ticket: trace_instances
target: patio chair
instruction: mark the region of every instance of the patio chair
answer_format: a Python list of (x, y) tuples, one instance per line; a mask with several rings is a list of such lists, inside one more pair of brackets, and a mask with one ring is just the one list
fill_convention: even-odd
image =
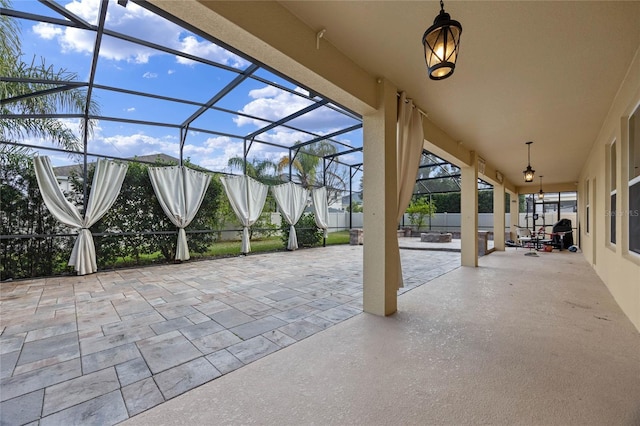
[(524, 228), (518, 227), (517, 230), (517, 242), (520, 246), (525, 247), (532, 247), (532, 243), (533, 239), (531, 232), (528, 228)]

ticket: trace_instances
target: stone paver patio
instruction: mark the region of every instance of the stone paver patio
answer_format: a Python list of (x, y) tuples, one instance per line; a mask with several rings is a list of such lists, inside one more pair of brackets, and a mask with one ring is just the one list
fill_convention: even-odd
[[(38, 424), (42, 425), (115, 424), (362, 312), (362, 246), (335, 246), (329, 247), (106, 272), (79, 277), (59, 277), (0, 284), (0, 425)], [(460, 253), (401, 249), (405, 287), (399, 293), (408, 291), (460, 266)]]

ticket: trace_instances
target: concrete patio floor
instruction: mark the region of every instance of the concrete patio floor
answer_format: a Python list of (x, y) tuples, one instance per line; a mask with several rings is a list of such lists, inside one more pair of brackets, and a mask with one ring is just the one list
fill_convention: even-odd
[(249, 424), (272, 425), (555, 425), (640, 425), (640, 336), (581, 254), (567, 252), (539, 253), (510, 249), (482, 257), (478, 268), (460, 267), (399, 297), (399, 311), (387, 319), (363, 313), (126, 421), (125, 425), (228, 425)]
[[(81, 277), (60, 277), (0, 284), (0, 424), (7, 425), (37, 424), (44, 425), (112, 425), (120, 422), (359, 314), (362, 310), (362, 246), (334, 246), (321, 248), (104, 272)], [(403, 293), (460, 266), (459, 253), (402, 250), (405, 286)]]

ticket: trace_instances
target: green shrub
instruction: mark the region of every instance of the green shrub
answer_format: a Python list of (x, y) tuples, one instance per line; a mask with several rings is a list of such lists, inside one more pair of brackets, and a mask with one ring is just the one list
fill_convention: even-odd
[(267, 239), (277, 234), (280, 228), (275, 224), (271, 224), (271, 212), (265, 212), (260, 215), (258, 220), (250, 227), (250, 239)]
[[(59, 223), (49, 212), (45, 205), (39, 190), (32, 162), (33, 153), (25, 149), (6, 146), (1, 146), (0, 151), (0, 235), (32, 235), (72, 233), (73, 231)], [(74, 239), (70, 237), (34, 237), (32, 238), (13, 238), (0, 240), (0, 281), (7, 280), (58, 274), (69, 271), (66, 262), (70, 255)]]
[(412, 201), (408, 208), (407, 207), (406, 212), (409, 216), (409, 220), (411, 224), (416, 226), (418, 231), (420, 230), (423, 225), (426, 218), (435, 215), (436, 207), (433, 201), (428, 201), (424, 198), (419, 198)]
[[(313, 213), (307, 213), (302, 215), (299, 221), (295, 226), (298, 244), (299, 247), (310, 247), (318, 245), (321, 243), (323, 236), (323, 232), (317, 228), (315, 221), (315, 217)], [(281, 238), (286, 249), (288, 244), (289, 236), (290, 226), (282, 216), (281, 225)]]

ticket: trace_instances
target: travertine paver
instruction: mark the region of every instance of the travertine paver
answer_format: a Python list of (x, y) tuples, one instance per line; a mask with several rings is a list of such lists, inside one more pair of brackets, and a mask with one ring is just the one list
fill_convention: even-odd
[(234, 356), (244, 363), (247, 364), (256, 360), (270, 353), (277, 351), (280, 347), (262, 336), (258, 336), (234, 345), (227, 348)]
[(157, 336), (136, 342), (153, 375), (201, 356), (203, 354), (194, 347), (184, 336), (177, 331), (173, 331)]
[(122, 396), (121, 392), (117, 390), (82, 403), (48, 416), (41, 419), (40, 426), (79, 425), (113, 425), (126, 419), (129, 417)]
[(24, 424), (33, 421), (37, 421), (41, 416), (43, 400), (44, 388), (37, 391), (25, 394), (9, 401), (0, 403), (0, 424), (5, 425), (15, 425)]
[(154, 377), (157, 384), (166, 400), (172, 398), (222, 375), (212, 364), (203, 357), (201, 357), (183, 364), (175, 368), (162, 372)]
[(120, 383), (123, 387), (151, 376), (151, 372), (148, 367), (145, 360), (141, 357), (116, 365), (116, 369)]
[(241, 367), (244, 365), (241, 361), (228, 351), (224, 349), (213, 353), (205, 358), (219, 371), (223, 374), (225, 374)]
[[(31, 423), (43, 425), (91, 424), (112, 425), (225, 374), (362, 312), (362, 246), (339, 246), (318, 249), (255, 255), (144, 268), (102, 272), (86, 276), (57, 277), (0, 284), (0, 424), (18, 425)], [(456, 253), (402, 250), (404, 284), (403, 293), (459, 266), (461, 257)]]
[(119, 365), (131, 360), (132, 360), (142, 357), (134, 342), (101, 351), (93, 353), (82, 357), (82, 362), (83, 374), (87, 374), (96, 371), (109, 367)]
[(122, 388), (122, 394), (130, 417), (157, 405), (165, 401), (155, 382), (152, 378), (148, 378), (133, 383)]
[(108, 368), (100, 371), (84, 375), (80, 377), (49, 387), (45, 390), (43, 412), (43, 417), (105, 394), (120, 388), (116, 373), (114, 368)]

